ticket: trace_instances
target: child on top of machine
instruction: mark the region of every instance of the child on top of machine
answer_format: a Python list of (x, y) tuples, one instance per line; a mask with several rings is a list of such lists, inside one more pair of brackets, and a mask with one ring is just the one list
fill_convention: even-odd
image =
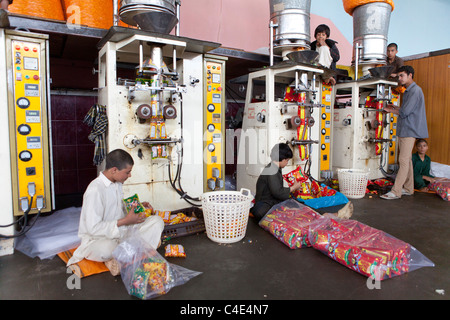
[[(159, 246), (162, 232), (164, 228), (164, 223), (161, 217), (153, 215), (146, 218), (144, 214), (137, 214), (131, 209), (126, 215), (122, 185), (131, 175), (134, 162), (131, 156), (125, 150), (117, 149), (107, 154), (105, 170), (95, 179), (91, 182), (84, 193), (78, 234), (81, 239), (81, 244), (74, 252), (72, 258), (68, 261), (67, 266), (78, 262), (85, 258), (89, 260), (104, 262), (114, 276), (120, 271), (117, 263), (112, 257), (112, 252), (127, 235), (131, 231), (137, 231), (143, 239), (155, 249)], [(143, 202), (144, 207), (152, 208), (148, 203)]]
[[(316, 40), (311, 43), (311, 50), (319, 52), (319, 64), (327, 68), (334, 70), (336, 70), (336, 64), (340, 57), (340, 53), (336, 45), (337, 43), (336, 41), (329, 39), (330, 35), (330, 29), (326, 24), (322, 24), (315, 28), (314, 36)], [(333, 85), (337, 82), (333, 77), (325, 80), (326, 83), (330, 83)]]
[(311, 43), (311, 50), (319, 52), (319, 64), (325, 67), (335, 70), (337, 61), (339, 61), (340, 57), (340, 53), (336, 45), (338, 43), (330, 38), (330, 28), (324, 24), (320, 24), (315, 30), (314, 36), (316, 40)]

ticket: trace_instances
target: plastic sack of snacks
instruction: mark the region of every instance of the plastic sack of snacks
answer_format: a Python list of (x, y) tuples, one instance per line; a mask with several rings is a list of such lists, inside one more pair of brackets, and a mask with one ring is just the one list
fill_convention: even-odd
[(308, 239), (309, 225), (317, 219), (321, 218), (321, 215), (312, 209), (304, 205), (293, 199), (289, 199), (275, 206), (273, 206), (265, 216), (260, 220), (259, 224), (261, 227), (269, 232), (276, 238), (292, 249), (307, 247), (311, 246)]
[(437, 192), (435, 193), (443, 199), (443, 200), (450, 201), (450, 179), (442, 179), (440, 180), (436, 180), (436, 181), (429, 184), (428, 189)]
[(123, 199), (123, 201), (125, 205), (127, 213), (129, 213), (133, 206), (133, 205), (137, 205), (136, 206), (134, 209), (134, 213), (138, 214), (141, 213), (145, 213), (146, 210), (139, 200), (139, 198), (137, 194), (134, 195), (129, 197), (125, 199)]
[(113, 257), (117, 260), (120, 265), (120, 272), (122, 280), (129, 294), (137, 297), (141, 299), (150, 299), (167, 293), (174, 287), (184, 284), (191, 279), (201, 274), (201, 272), (192, 271), (180, 266), (169, 263), (154, 249), (143, 241), (141, 237), (136, 234), (134, 234), (118, 245), (113, 252)]
[(310, 224), (309, 229), (309, 241), (313, 247), (339, 263), (361, 274), (376, 280), (382, 280), (406, 273), (427, 266), (435, 266), (432, 262), (411, 245), (388, 234), (380, 230), (376, 229), (354, 220), (340, 220), (327, 217), (323, 217)]

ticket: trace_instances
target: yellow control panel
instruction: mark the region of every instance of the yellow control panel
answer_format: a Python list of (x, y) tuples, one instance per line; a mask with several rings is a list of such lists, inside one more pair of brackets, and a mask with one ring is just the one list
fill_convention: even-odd
[(331, 142), (331, 106), (331, 102), (333, 86), (325, 84), (322, 84), (321, 100), (321, 104), (325, 106), (321, 111), (320, 118), (320, 171), (330, 170)]
[(205, 97), (203, 117), (204, 131), (204, 192), (210, 191), (225, 190), (225, 93), (225, 60), (212, 58), (206, 58), (204, 65), (204, 95)]
[(14, 215), (24, 215), (24, 201), (28, 201), (28, 207), (30, 207), (30, 213), (36, 213), (38, 208), (42, 212), (51, 211), (51, 198), (49, 154), (49, 143), (47, 106), (46, 67), (46, 53), (47, 47), (46, 40), (41, 37), (34, 38), (12, 35), (8, 37), (7, 56), (7, 62), (8, 68), (12, 69), (12, 76), (7, 80), (12, 81), (12, 90), (9, 94), (9, 110), (11, 155)]
[[(393, 139), (392, 140), (389, 144), (388, 155), (389, 153), (388, 160), (388, 164), (393, 164), (397, 163), (397, 151), (396, 146), (397, 142), (396, 138), (397, 122), (397, 115), (393, 114), (394, 113), (390, 113), (387, 115), (391, 117), (389, 123), (389, 139)], [(392, 93), (391, 92), (392, 97), (391, 101), (393, 105), (399, 106), (400, 101), (400, 97), (398, 94)]]

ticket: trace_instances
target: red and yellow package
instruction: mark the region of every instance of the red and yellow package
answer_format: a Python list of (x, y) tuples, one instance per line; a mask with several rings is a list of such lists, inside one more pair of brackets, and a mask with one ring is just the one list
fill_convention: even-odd
[(303, 171), (299, 165), (297, 168), (288, 173), (283, 175), (283, 177), (287, 182), (289, 186), (292, 186), (296, 181), (305, 182), (308, 178), (306, 174)]
[(169, 244), (165, 247), (165, 257), (179, 257), (186, 258), (186, 256), (183, 245), (178, 244), (173, 244), (175, 245)]

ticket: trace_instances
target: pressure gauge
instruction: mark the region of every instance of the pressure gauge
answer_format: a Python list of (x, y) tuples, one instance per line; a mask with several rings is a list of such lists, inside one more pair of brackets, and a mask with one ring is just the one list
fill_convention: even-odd
[(209, 146), (207, 147), (209, 152), (213, 152), (215, 149), (215, 145), (211, 143), (212, 144), (207, 145)]
[(31, 130), (31, 127), (27, 124), (23, 124), (19, 125), (17, 129), (19, 134), (23, 135), (27, 135), (30, 134)]
[(19, 158), (22, 161), (27, 162), (31, 160), (32, 156), (31, 152), (30, 152), (26, 150), (21, 152), (20, 151)]
[(214, 104), (210, 104), (207, 106), (207, 110), (210, 112), (214, 112), (215, 108), (215, 105)]
[(27, 98), (23, 97), (22, 97), (18, 99), (17, 99), (16, 103), (18, 107), (22, 108), (20, 109), (25, 109), (29, 107), (30, 106), (30, 102)]
[(210, 132), (214, 132), (215, 131), (215, 127), (214, 124), (210, 124), (207, 126), (207, 130)]

